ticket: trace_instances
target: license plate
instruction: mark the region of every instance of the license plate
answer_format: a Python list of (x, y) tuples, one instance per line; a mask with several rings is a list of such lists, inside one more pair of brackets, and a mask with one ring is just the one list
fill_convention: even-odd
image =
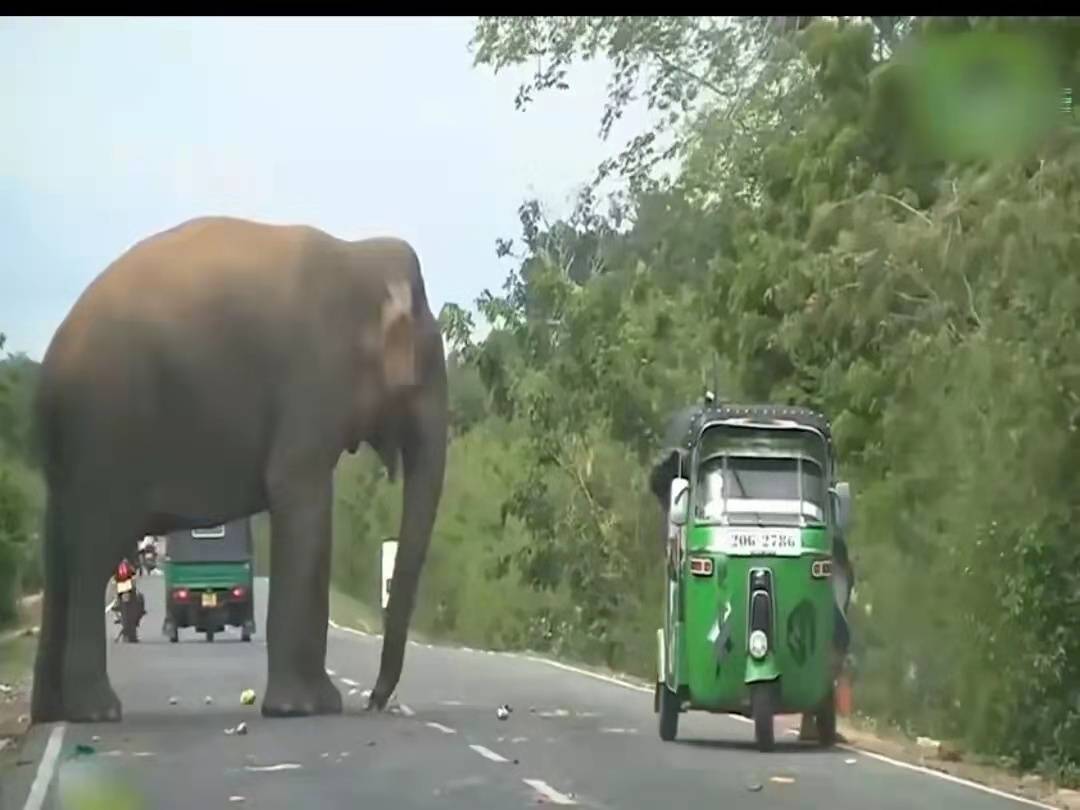
[(729, 555), (738, 556), (798, 556), (802, 553), (801, 532), (798, 528), (786, 529), (766, 529), (754, 527), (730, 528), (723, 530), (721, 551)]
[(202, 593), (201, 601), (202, 607), (215, 607), (217, 603), (217, 597), (215, 593), (212, 592)]
[(116, 583), (116, 590), (118, 594), (123, 594), (132, 590), (133, 584), (131, 580), (124, 580)]

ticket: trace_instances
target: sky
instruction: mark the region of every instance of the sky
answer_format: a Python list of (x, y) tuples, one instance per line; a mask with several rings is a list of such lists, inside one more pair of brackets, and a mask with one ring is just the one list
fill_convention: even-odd
[(540, 95), (525, 113), (514, 109), (513, 98), (526, 69), (498, 73), (472, 65), (473, 18), (321, 18), (307, 19), (154, 18), (20, 19), (0, 21), (0, 94), (8, 111), (0, 133), (0, 331), (9, 337), (5, 348), (40, 360), (56, 328), (87, 284), (133, 243), (192, 217), (219, 214), (271, 222), (309, 224), (346, 239), (389, 234), (408, 239), (418, 251), (433, 312), (450, 300), (471, 308), (483, 288), (499, 289), (512, 265), (494, 254), (495, 238), (519, 237), (518, 205), (535, 195), (556, 215), (568, 212), (576, 192), (600, 162), (648, 124), (644, 109), (630, 109), (607, 143), (597, 136), (610, 67), (601, 61), (582, 64), (571, 76), (571, 91)]

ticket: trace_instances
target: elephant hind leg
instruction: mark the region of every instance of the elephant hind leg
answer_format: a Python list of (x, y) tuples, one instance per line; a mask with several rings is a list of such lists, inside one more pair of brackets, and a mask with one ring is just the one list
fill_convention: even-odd
[(45, 535), (43, 547), (44, 577), (44, 589), (38, 647), (35, 661), (31, 708), (31, 718), (34, 723), (58, 722), (64, 719), (64, 705), (62, 689), (62, 679), (67, 630), (68, 589), (66, 559), (62, 532), (63, 504), (55, 493), (49, 493), (45, 518)]
[(267, 623), (268, 681), (262, 712), (264, 716), (279, 717), (342, 713), (342, 698), (325, 671), (328, 618), (331, 535), (332, 480), (331, 472), (318, 470), (280, 477), (281, 483), (270, 485), (271, 541), (271, 582)]

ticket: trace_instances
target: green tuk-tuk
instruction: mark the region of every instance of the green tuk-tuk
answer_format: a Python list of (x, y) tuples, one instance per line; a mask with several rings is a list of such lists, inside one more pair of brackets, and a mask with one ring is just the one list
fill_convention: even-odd
[(666, 597), (664, 626), (658, 630), (658, 674), (654, 701), (662, 740), (675, 739), (680, 712), (691, 710), (739, 714), (753, 719), (758, 748), (766, 752), (774, 746), (774, 715), (798, 713), (815, 725), (819, 743), (830, 746), (837, 738), (834, 686), (847, 651), (849, 634), (845, 615), (853, 578), (842, 534), (850, 506), (849, 486), (835, 481), (836, 466), (829, 422), (819, 413), (799, 407), (717, 404), (708, 395), (703, 405), (682, 411), (669, 431), (664, 454), (652, 470), (650, 485), (665, 511)]
[(180, 628), (191, 627), (204, 634), (208, 642), (213, 642), (215, 634), (230, 626), (241, 628), (242, 640), (248, 642), (255, 631), (253, 592), (253, 544), (250, 520), (245, 518), (221, 525), (173, 532), (167, 536), (164, 568), (166, 600), (163, 632), (171, 642), (177, 642)]

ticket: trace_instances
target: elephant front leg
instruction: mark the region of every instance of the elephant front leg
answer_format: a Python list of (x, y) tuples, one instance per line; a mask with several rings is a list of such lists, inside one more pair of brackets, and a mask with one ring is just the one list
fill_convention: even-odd
[(326, 645), (329, 610), (332, 480), (329, 474), (320, 475), (309, 481), (298, 475), (279, 487), (271, 486), (271, 579), (267, 628), (269, 670), (267, 691), (262, 708), (263, 716), (276, 717), (342, 713), (342, 698), (325, 671)]

